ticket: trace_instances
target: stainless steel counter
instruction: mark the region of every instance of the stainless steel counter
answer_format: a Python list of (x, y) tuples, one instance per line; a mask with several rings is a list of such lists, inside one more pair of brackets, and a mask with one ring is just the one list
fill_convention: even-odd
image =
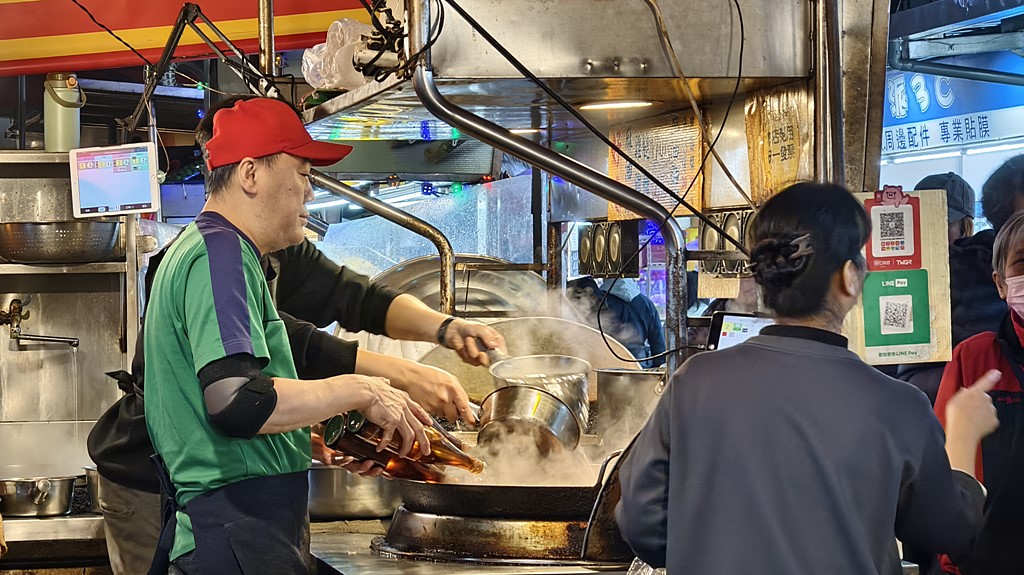
[(99, 515), (78, 515), (73, 516), (46, 518), (24, 518), (4, 517), (3, 522), (4, 533), (8, 542), (38, 541), (91, 540), (100, 540), (104, 539), (103, 522), (103, 517)]
[[(463, 563), (448, 563), (384, 558), (370, 551), (370, 541), (377, 535), (350, 533), (329, 532), (325, 533), (313, 533), (311, 539), (311, 550), (322, 568), (326, 566), (341, 575), (460, 575), (464, 574), (493, 575), (586, 575), (600, 573), (607, 575), (625, 575), (625, 570), (603, 571), (579, 567), (529, 566), (498, 566)], [(330, 572), (321, 569), (320, 573)]]

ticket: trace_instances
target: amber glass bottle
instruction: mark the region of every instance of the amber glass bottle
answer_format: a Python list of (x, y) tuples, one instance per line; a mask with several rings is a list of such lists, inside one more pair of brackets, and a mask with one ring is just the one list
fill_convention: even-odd
[[(433, 427), (428, 426), (423, 428), (430, 444), (430, 453), (425, 456), (421, 452), (416, 441), (406, 457), (419, 463), (460, 467), (473, 473), (481, 473), (485, 466), (483, 462), (465, 453), (450, 438)], [(375, 446), (379, 443), (382, 433), (381, 427), (368, 421), (358, 412), (348, 412), (347, 431), (356, 434)], [(397, 452), (400, 446), (400, 440), (396, 438), (392, 440), (390, 447)]]
[(376, 444), (369, 443), (366, 439), (348, 431), (348, 414), (341, 414), (330, 419), (325, 423), (324, 440), (326, 445), (360, 461), (372, 460), (376, 466), (384, 469), (384, 474), (392, 478), (416, 480), (431, 483), (441, 483), (444, 478), (443, 472), (435, 466), (401, 457), (389, 449), (377, 453)]
[(485, 468), (483, 462), (466, 454), (444, 434), (431, 427), (424, 428), (432, 450), (427, 456), (420, 452), (418, 442), (414, 442), (412, 450), (405, 458), (398, 455), (400, 440), (396, 438), (382, 453), (376, 450), (382, 434), (380, 427), (366, 420), (360, 413), (354, 411), (331, 418), (325, 425), (324, 438), (327, 445), (360, 460), (373, 459), (391, 476), (428, 481), (440, 481), (443, 475), (434, 465), (453, 465), (478, 474)]

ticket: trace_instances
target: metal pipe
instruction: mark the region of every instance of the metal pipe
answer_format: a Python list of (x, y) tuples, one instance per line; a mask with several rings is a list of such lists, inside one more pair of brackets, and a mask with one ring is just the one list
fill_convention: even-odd
[(22, 150), (27, 148), (26, 122), (27, 108), (26, 79), (25, 75), (19, 75), (17, 87), (17, 102), (16, 123), (18, 132), (17, 149)]
[(268, 76), (277, 76), (277, 70), (275, 55), (273, 0), (259, 0), (258, 25), (259, 57), (259, 68), (262, 73)]
[(1024, 86), (1024, 75), (1012, 73), (924, 61), (914, 60), (907, 57), (904, 39), (897, 39), (890, 42), (888, 53), (888, 62), (890, 67), (896, 70), (959, 78), (978, 81), (1020, 86)]
[(14, 339), (21, 341), (29, 341), (47, 343), (57, 343), (69, 345), (71, 347), (78, 347), (80, 343), (78, 338), (52, 336), (48, 336), (25, 334), (22, 333), (17, 335)]
[(316, 170), (312, 170), (310, 176), (312, 184), (384, 218), (425, 238), (433, 243), (438, 250), (441, 265), (440, 288), (440, 311), (449, 315), (454, 315), (455, 296), (454, 291), (454, 251), (449, 241), (440, 230), (426, 222), (375, 198), (371, 198), (358, 190)]
[[(430, 70), (430, 56), (428, 50), (413, 74), (413, 84), (416, 95), (427, 110), (436, 117), (484, 143), (527, 162), (536, 168), (558, 176), (596, 195), (664, 225), (662, 230), (666, 247), (666, 340), (667, 350), (686, 346), (686, 273), (673, 273), (685, 269), (685, 257), (682, 252), (685, 242), (682, 230), (670, 213), (656, 201), (588, 167), (529, 140), (515, 135), (504, 128), (477, 116), (447, 101), (437, 88)], [(428, 0), (408, 0), (409, 48), (411, 54), (422, 50), (429, 34)], [(667, 355), (667, 367), (672, 373), (678, 365), (679, 352)]]
[(826, 56), (828, 79), (827, 87), (829, 96), (829, 115), (830, 157), (832, 165), (833, 181), (840, 177), (843, 182), (846, 176), (845, 167), (845, 157), (844, 112), (842, 85), (842, 70), (840, 46), (841, 39), (840, 20), (840, 0), (822, 0), (820, 3), (825, 5)]

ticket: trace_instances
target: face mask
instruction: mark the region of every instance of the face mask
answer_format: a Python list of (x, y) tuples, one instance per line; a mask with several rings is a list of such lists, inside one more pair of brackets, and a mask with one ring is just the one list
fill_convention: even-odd
[(1006, 299), (1008, 306), (1016, 312), (1020, 316), (1024, 319), (1024, 275), (1008, 278), (1005, 280), (1007, 291)]

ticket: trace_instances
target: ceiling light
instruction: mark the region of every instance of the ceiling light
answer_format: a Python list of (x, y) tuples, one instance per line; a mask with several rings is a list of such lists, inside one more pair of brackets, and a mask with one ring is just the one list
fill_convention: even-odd
[(966, 154), (972, 155), (995, 152), (1009, 151), (1024, 148), (1024, 143), (1017, 143), (1015, 144), (1008, 144), (977, 148), (970, 149), (966, 150)]
[(513, 134), (523, 135), (528, 134), (535, 134), (540, 132), (540, 128), (521, 128), (519, 129), (512, 129), (509, 131)]
[(652, 106), (654, 102), (648, 101), (618, 101), (616, 102), (598, 102), (586, 104), (580, 106), (580, 110), (598, 110), (621, 109), (638, 108)]
[(913, 162), (949, 158), (961, 156), (961, 151), (952, 151), (954, 152), (949, 152), (900, 157), (892, 160), (894, 164), (900, 164)]

